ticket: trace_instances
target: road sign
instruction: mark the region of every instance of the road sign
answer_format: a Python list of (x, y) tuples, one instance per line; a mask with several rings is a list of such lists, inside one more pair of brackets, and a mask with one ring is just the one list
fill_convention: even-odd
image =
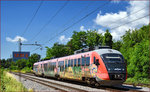
[(30, 52), (15, 52), (14, 50), (13, 55), (13, 61), (16, 61), (20, 59), (28, 59), (30, 55)]

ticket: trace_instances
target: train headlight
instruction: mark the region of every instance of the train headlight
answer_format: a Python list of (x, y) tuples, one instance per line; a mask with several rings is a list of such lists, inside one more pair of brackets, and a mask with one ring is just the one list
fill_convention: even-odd
[(112, 69), (108, 68), (109, 71)]

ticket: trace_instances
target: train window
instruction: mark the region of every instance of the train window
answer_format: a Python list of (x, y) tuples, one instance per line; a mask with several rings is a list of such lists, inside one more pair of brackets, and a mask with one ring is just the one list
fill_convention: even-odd
[(49, 62), (49, 69), (51, 72), (51, 62)]
[(81, 59), (79, 57), (78, 59), (78, 65), (79, 67), (81, 63)]
[(68, 67), (67, 60), (65, 60), (65, 68), (67, 68)]
[(76, 58), (75, 60), (74, 58), (74, 66), (76, 66), (77, 62)]
[(61, 62), (59, 60), (58, 63), (58, 67), (60, 67)]
[(33, 67), (34, 71), (36, 71), (38, 67), (36, 66), (38, 65), (34, 65), (34, 69)]
[(124, 61), (123, 56), (119, 54), (111, 53), (107, 54), (103, 54), (102, 57), (104, 61), (104, 62), (111, 63), (117, 63), (115, 62), (119, 63), (123, 63)]
[(71, 67), (73, 67), (73, 59), (71, 59)]
[[(56, 68), (56, 62), (54, 62), (54, 68)], [(54, 69), (53, 68), (53, 70), (54, 70)]]
[(68, 61), (68, 67), (72, 66), (71, 65), (71, 63), (69, 59)]
[(64, 69), (64, 61), (60, 61), (59, 60), (58, 65), (60, 69), (60, 71), (63, 71)]
[(44, 70), (47, 71), (47, 63), (45, 63), (44, 66)]
[(51, 71), (53, 71), (53, 62), (51, 62)]
[(96, 59), (96, 64), (97, 66), (101, 64), (99, 64), (99, 59)]
[(54, 70), (56, 67), (56, 62), (51, 62), (51, 71), (55, 71)]
[(51, 72), (53, 69), (53, 63), (51, 61)]
[(85, 64), (85, 57), (82, 57), (82, 66), (86, 65)]
[(96, 62), (96, 57), (94, 57), (94, 65)]
[(86, 57), (86, 66), (89, 66), (90, 64), (90, 57)]
[(61, 71), (64, 71), (64, 61), (62, 61), (61, 67)]

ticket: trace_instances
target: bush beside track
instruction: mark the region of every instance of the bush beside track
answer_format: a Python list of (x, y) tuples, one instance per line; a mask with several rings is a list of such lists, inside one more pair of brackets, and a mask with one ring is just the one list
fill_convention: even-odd
[(9, 73), (5, 70), (1, 69), (1, 87), (0, 92), (8, 92), (12, 91), (17, 92), (24, 92), (28, 90), (19, 82)]

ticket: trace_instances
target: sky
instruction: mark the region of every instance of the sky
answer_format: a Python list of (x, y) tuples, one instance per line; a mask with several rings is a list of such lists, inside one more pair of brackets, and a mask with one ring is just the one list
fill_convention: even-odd
[[(31, 54), (36, 53), (40, 54), (43, 59), (46, 55), (46, 46), (51, 47), (52, 47), (55, 42), (60, 42), (58, 43), (66, 44), (71, 38), (72, 33), (73, 35), (73, 31), (81, 31), (94, 30), (96, 29), (98, 33), (100, 33), (104, 34), (106, 29), (109, 29), (112, 36), (113, 36), (113, 40), (121, 40), (120, 36), (124, 35), (127, 30), (132, 29), (137, 29), (149, 23), (149, 1), (144, 0), (146, 1), (1, 1), (1, 59), (6, 59), (12, 57), (12, 52), (14, 51), (18, 51), (19, 47), (18, 44), (18, 40), (21, 39), (23, 44), (33, 44), (36, 42), (42, 45), (42, 50), (40, 49), (34, 50), (39, 47), (37, 46), (22, 46), (22, 51), (26, 51), (25, 52), (29, 51), (30, 53)], [(83, 19), (84, 20), (80, 21), (79, 20)]]

